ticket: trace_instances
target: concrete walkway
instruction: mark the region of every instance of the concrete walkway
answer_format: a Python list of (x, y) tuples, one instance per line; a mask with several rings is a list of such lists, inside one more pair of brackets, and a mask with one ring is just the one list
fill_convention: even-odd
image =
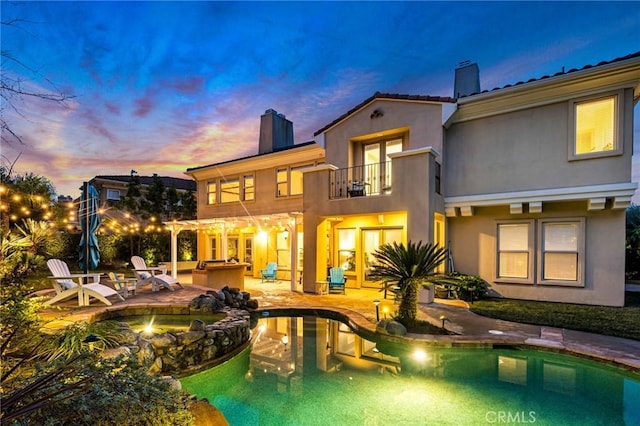
[[(516, 323), (482, 317), (471, 312), (465, 302), (450, 300), (436, 299), (434, 303), (419, 305), (418, 318), (438, 326), (442, 325), (441, 316), (446, 317), (445, 328), (456, 335), (422, 335), (410, 334), (405, 337), (410, 340), (443, 345), (518, 345), (545, 348), (561, 352), (568, 352), (620, 365), (625, 368), (640, 372), (640, 341), (625, 339), (570, 330)], [(250, 292), (252, 298), (257, 299), (261, 310), (300, 309), (319, 309), (336, 311), (349, 318), (350, 326), (368, 332), (375, 332), (376, 314), (374, 299), (380, 300), (379, 319), (383, 319), (385, 306), (392, 314), (396, 308), (392, 299), (383, 299), (383, 293), (373, 289), (347, 290), (345, 295), (337, 294), (324, 295), (300, 294), (289, 290), (289, 282), (263, 283), (258, 280), (246, 278), (244, 290)], [(41, 311), (46, 323), (45, 329), (57, 329), (79, 320), (89, 320), (97, 314), (106, 310), (117, 310), (132, 306), (143, 307), (164, 306), (185, 307), (192, 299), (209, 289), (191, 284), (191, 274), (180, 274), (178, 278), (185, 288), (170, 292), (164, 289), (153, 294), (149, 286), (143, 287), (136, 295), (121, 302), (112, 297), (114, 304), (108, 307), (96, 301), (89, 307), (78, 308), (76, 298)]]

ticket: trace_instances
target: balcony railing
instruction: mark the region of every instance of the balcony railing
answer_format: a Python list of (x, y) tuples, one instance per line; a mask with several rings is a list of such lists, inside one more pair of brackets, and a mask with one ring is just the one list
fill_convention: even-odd
[(334, 170), (330, 172), (330, 182), (329, 195), (330, 199), (334, 199), (363, 196), (388, 194), (391, 193), (391, 162), (383, 162)]

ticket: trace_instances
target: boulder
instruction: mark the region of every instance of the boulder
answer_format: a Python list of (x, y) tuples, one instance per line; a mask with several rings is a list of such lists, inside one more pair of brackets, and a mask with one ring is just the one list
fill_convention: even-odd
[(396, 321), (391, 321), (386, 325), (386, 330), (388, 334), (398, 336), (402, 336), (406, 335), (407, 331), (406, 327), (402, 324)]
[(128, 357), (132, 352), (130, 348), (126, 346), (120, 346), (118, 347), (106, 349), (100, 354), (101, 358), (106, 359), (110, 359), (115, 358), (119, 356), (123, 356)]
[(220, 410), (213, 406), (205, 399), (201, 399), (191, 403), (189, 410), (194, 418), (196, 426), (228, 426), (229, 424)]
[(400, 336), (406, 335), (407, 331), (406, 327), (400, 323), (393, 320), (385, 319), (380, 321), (379, 321), (376, 327), (377, 332), (385, 334)]
[(176, 345), (189, 345), (195, 342), (200, 340), (206, 336), (206, 333), (203, 331), (190, 331), (181, 333), (176, 336)]
[(204, 331), (205, 329), (206, 323), (203, 321), (199, 319), (195, 319), (197, 320), (192, 321), (189, 328), (189, 331)]
[(154, 348), (148, 340), (140, 339), (138, 344), (139, 350), (137, 354), (139, 363), (143, 365), (147, 365), (153, 362), (156, 358), (156, 353)]
[(152, 336), (149, 340), (152, 345), (157, 349), (160, 348), (165, 348), (176, 345), (176, 338), (173, 334), (167, 333), (161, 334), (156, 334)]

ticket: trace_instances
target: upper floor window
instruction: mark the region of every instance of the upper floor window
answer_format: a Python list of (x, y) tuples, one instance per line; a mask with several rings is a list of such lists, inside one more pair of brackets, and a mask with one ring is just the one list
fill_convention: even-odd
[(241, 177), (221, 178), (207, 184), (207, 204), (212, 205), (220, 203), (231, 203), (255, 199), (255, 180), (253, 175), (245, 175)]
[(217, 200), (217, 183), (215, 182), (211, 182), (207, 184), (207, 204), (210, 205), (216, 204)]
[(121, 199), (120, 192), (120, 190), (116, 189), (107, 189), (107, 200), (118, 201)]
[(252, 175), (246, 175), (243, 177), (244, 189), (244, 197), (243, 199), (247, 201), (254, 200), (255, 198), (255, 189), (254, 176)]
[(303, 175), (302, 170), (301, 172), (302, 167), (295, 167), (291, 169), (291, 186), (290, 195), (299, 195), (303, 193)]
[(288, 196), (288, 169), (284, 168), (282, 169), (278, 169), (277, 172), (276, 182), (277, 184), (277, 197)]
[(403, 144), (403, 140), (399, 138), (388, 140), (365, 144), (363, 147), (363, 180), (368, 185), (367, 192), (376, 194), (387, 191), (392, 186), (391, 177), (391, 154), (402, 152)]
[(306, 164), (293, 167), (277, 169), (276, 174), (277, 197), (283, 197), (293, 195), (301, 195), (303, 192), (303, 176), (302, 169), (311, 166), (311, 164)]
[(570, 112), (572, 127), (570, 154), (570, 159), (580, 159), (621, 154), (622, 152), (619, 136), (620, 115), (618, 111), (619, 107), (619, 94), (610, 96), (571, 102), (571, 108)]
[(225, 179), (221, 180), (220, 185), (220, 203), (240, 202), (240, 182), (239, 178), (234, 178), (230, 179)]

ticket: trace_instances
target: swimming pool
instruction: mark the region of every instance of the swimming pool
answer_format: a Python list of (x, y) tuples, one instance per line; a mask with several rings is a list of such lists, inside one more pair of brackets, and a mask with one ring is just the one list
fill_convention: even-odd
[(588, 360), (554, 353), (510, 348), (416, 348), (409, 345), (367, 340), (354, 333), (343, 323), (316, 317), (262, 318), (254, 330), (253, 346), (227, 363), (181, 380), (184, 388), (201, 398), (206, 398), (221, 410), (231, 425), (436, 425), (525, 424), (548, 425), (638, 425), (640, 421), (640, 375)]

